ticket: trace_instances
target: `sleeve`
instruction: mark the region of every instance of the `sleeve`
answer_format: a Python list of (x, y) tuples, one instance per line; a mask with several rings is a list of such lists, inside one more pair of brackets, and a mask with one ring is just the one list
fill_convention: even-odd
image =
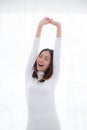
[(39, 37), (35, 37), (34, 40), (34, 41), (31, 53), (28, 60), (27, 64), (25, 68), (25, 76), (27, 77), (29, 75), (33, 68), (33, 66), (38, 54), (40, 42), (40, 38)]
[(60, 64), (60, 54), (61, 42), (61, 38), (57, 37), (56, 36), (55, 43), (54, 51), (53, 60), (53, 76), (54, 80), (57, 80), (59, 76)]

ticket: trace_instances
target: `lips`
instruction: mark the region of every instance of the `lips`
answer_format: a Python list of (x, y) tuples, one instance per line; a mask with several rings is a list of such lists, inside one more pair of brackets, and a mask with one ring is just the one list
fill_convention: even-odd
[(44, 66), (44, 64), (38, 63), (39, 66), (42, 67)]

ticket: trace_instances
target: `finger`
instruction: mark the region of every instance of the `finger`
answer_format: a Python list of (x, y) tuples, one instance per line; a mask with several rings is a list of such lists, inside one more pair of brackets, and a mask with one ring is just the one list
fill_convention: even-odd
[(46, 20), (46, 18), (45, 16), (43, 20)]
[(54, 19), (51, 18), (50, 20), (52, 21)]
[(48, 17), (46, 17), (46, 20), (50, 20), (50, 18)]
[(51, 18), (50, 17), (49, 22), (52, 22), (54, 20)]
[(51, 19), (48, 17), (46, 17), (46, 19)]

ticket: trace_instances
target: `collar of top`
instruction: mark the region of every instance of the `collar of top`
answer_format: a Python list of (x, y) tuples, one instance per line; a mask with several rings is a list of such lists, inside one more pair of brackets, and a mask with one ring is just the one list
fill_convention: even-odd
[(37, 72), (38, 78), (39, 80), (43, 78), (44, 74), (44, 72), (43, 71), (39, 71)]

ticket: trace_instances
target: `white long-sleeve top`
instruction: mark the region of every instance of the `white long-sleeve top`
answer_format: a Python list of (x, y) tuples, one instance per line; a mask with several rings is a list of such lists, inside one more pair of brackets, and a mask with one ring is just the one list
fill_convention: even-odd
[[(29, 113), (27, 125), (27, 130), (60, 130), (60, 125), (58, 117), (55, 106), (54, 93), (56, 82), (58, 80), (59, 74), (60, 58), (60, 54), (61, 38), (57, 37), (56, 36), (55, 43), (53, 58), (53, 73), (52, 77), (44, 82), (37, 82), (38, 79), (32, 77), (33, 70), (33, 66), (35, 62), (38, 55), (39, 47), (40, 43), (40, 39), (39, 37), (35, 37), (33, 46), (31, 54), (28, 60), (28, 61), (25, 72), (25, 85), (26, 93), (28, 108), (28, 115)], [(43, 73), (38, 72), (38, 76), (41, 77), (39, 76)]]

